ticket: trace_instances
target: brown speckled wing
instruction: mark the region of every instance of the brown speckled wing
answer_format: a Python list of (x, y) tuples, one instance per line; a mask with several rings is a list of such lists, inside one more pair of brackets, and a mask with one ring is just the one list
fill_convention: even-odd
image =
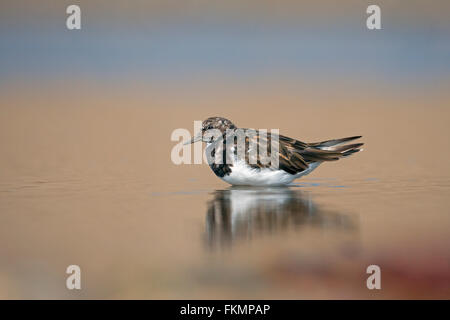
[[(359, 138), (358, 136), (315, 143), (311, 144), (281, 135), (277, 135), (279, 140), (278, 150), (279, 152), (279, 168), (291, 174), (297, 174), (307, 169), (310, 163), (328, 161), (334, 161), (340, 158), (359, 151), (363, 143), (334, 147), (333, 146)], [(246, 161), (252, 168), (270, 168), (272, 165), (262, 163), (259, 158), (251, 164), (249, 160), (249, 147), (252, 143), (256, 143), (259, 149), (261, 144), (267, 146), (267, 156), (270, 157), (272, 152), (277, 152), (277, 150), (272, 150), (271, 146), (272, 138), (277, 137), (268, 133), (266, 136), (257, 131), (254, 134), (246, 138)], [(327, 147), (331, 150), (322, 150), (321, 147)]]
[[(246, 137), (246, 150), (245, 154), (247, 163), (254, 168), (271, 168), (271, 163), (267, 163), (267, 161), (262, 161), (258, 151), (258, 157), (256, 161), (250, 161), (251, 155), (249, 151), (250, 146), (257, 145), (259, 150), (263, 149), (263, 150), (267, 149), (267, 158), (270, 158), (273, 152), (278, 152), (279, 168), (291, 174), (296, 174), (308, 168), (308, 164), (302, 156), (300, 152), (308, 146), (303, 142), (280, 135), (272, 135), (268, 132), (266, 135), (262, 134), (258, 131), (255, 131), (255, 134)], [(279, 141), (278, 148), (276, 150), (276, 144), (272, 147), (272, 139), (276, 138), (277, 136)]]

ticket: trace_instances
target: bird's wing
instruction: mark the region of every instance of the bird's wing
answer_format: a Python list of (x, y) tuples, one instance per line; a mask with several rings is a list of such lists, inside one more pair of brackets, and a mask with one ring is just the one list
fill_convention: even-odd
[[(301, 172), (308, 168), (310, 163), (326, 161), (334, 161), (346, 155), (342, 150), (322, 150), (312, 144), (307, 143), (281, 135), (266, 133), (256, 130), (242, 129), (246, 131), (245, 143), (245, 153), (246, 161), (252, 168), (273, 168), (272, 163), (267, 161), (267, 159), (278, 153), (278, 168), (283, 170), (291, 174), (296, 174)], [(258, 146), (258, 152), (250, 152), (250, 150), (254, 150), (254, 146)], [(278, 137), (278, 146), (275, 142)]]
[[(307, 144), (303, 142), (280, 135), (266, 133), (256, 130), (251, 130), (243, 129), (246, 130), (245, 145), (245, 153), (246, 161), (252, 168), (274, 168), (271, 159), (278, 154), (278, 168), (292, 174), (296, 174), (308, 168), (308, 164), (302, 156), (300, 151), (307, 149)], [(255, 146), (257, 146), (257, 152), (250, 152), (255, 150)], [(278, 138), (278, 144), (275, 142)]]

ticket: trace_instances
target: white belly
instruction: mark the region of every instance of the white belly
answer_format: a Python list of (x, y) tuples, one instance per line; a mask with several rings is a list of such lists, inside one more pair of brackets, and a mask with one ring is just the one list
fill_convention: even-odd
[(315, 169), (320, 164), (319, 162), (311, 164), (309, 168), (298, 174), (292, 175), (282, 170), (273, 170), (268, 168), (260, 169), (252, 168), (242, 161), (239, 161), (234, 163), (230, 170), (233, 172), (220, 178), (231, 185), (241, 185), (264, 186), (274, 186), (287, 185), (296, 179), (309, 173)]

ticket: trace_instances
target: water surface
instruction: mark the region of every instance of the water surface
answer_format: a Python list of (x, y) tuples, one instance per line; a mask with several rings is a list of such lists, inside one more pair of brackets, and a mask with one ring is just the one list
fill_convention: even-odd
[[(244, 127), (270, 128), (279, 125), (282, 133), (309, 141), (359, 134), (364, 135), (365, 151), (349, 158), (323, 165), (310, 175), (285, 188), (233, 188), (216, 178), (206, 165), (174, 165), (170, 160), (170, 152), (175, 143), (170, 140), (170, 131), (181, 126), (191, 130), (192, 121), (207, 114), (224, 114), (220, 105), (206, 111), (199, 107), (180, 108), (180, 100), (169, 98), (134, 100), (125, 96), (108, 105), (90, 96), (74, 101), (52, 97), (50, 106), (46, 97), (36, 92), (33, 97), (16, 95), (3, 102), (0, 134), (2, 147), (0, 197), (0, 293), (3, 298), (363, 298), (448, 298), (450, 285), (450, 214), (450, 181), (448, 173), (448, 111), (446, 107), (426, 107), (419, 102), (405, 106), (387, 99), (388, 107), (337, 107), (326, 104), (305, 106), (301, 109), (312, 120), (300, 123), (295, 119), (283, 117), (298, 101), (287, 101), (282, 113), (241, 113), (242, 108), (228, 108), (225, 115)], [(65, 268), (71, 264), (80, 265), (82, 272), (82, 290), (76, 292), (65, 289)], [(382, 291), (369, 291), (366, 286), (366, 267), (372, 264), (380, 265), (382, 272)], [(161, 106), (163, 102), (172, 103), (175, 113)], [(270, 100), (258, 103), (269, 111)]]

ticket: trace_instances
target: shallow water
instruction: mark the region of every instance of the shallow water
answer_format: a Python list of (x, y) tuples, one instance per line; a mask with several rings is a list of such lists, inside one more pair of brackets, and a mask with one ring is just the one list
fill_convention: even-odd
[[(442, 97), (430, 108), (428, 99), (413, 102), (385, 98), (383, 106), (357, 104), (354, 99), (341, 98), (339, 105), (320, 102), (301, 109), (308, 121), (282, 116), (299, 104), (296, 99), (286, 99), (277, 113), (270, 112), (273, 100), (236, 99), (236, 106), (223, 112), (226, 99), (207, 98), (204, 103), (215, 107), (192, 106), (180, 98), (135, 95), (115, 96), (103, 100), (87, 95), (75, 100), (53, 95), (50, 104), (45, 94), (24, 95), (18, 90), (4, 96), (1, 107), (0, 141), (2, 146), (0, 196), (0, 297), (8, 298), (308, 298), (450, 298), (450, 200), (448, 98)], [(233, 188), (216, 178), (206, 165), (174, 165), (170, 160), (170, 152), (175, 143), (169, 140), (173, 129), (182, 127), (192, 130), (193, 122), (213, 114), (223, 114), (243, 127), (280, 128), (281, 133), (308, 141), (362, 134), (366, 150), (349, 158), (320, 166), (316, 171), (286, 188)], [(79, 264), (82, 274), (82, 290), (68, 291), (65, 286), (67, 265)], [(382, 274), (382, 290), (368, 290), (366, 268), (373, 264), (380, 266)], [(251, 113), (262, 108), (266, 113)]]

